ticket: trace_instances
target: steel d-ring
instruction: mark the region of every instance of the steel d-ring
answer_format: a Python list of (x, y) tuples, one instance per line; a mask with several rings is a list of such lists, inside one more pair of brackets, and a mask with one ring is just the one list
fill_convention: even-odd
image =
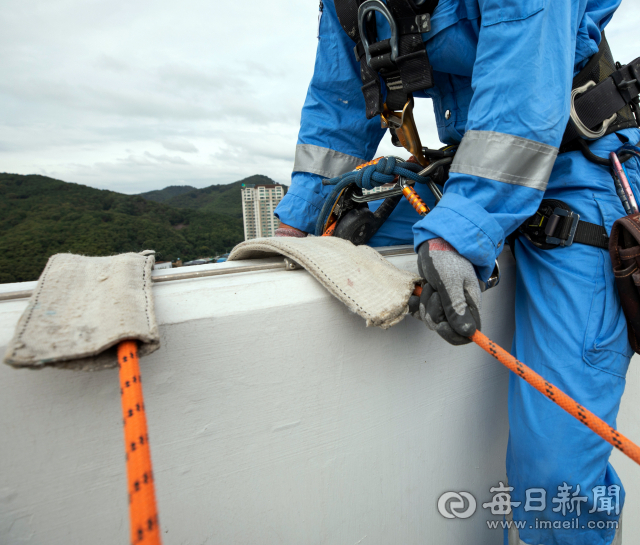
[(370, 45), (368, 39), (365, 26), (365, 18), (368, 13), (372, 11), (378, 11), (386, 18), (389, 24), (391, 32), (390, 44), (391, 48), (391, 59), (394, 63), (398, 56), (398, 33), (396, 23), (391, 13), (385, 4), (380, 0), (366, 0), (360, 6), (358, 10), (358, 27), (361, 39), (365, 52), (367, 65), (370, 66), (371, 58), (369, 50)]

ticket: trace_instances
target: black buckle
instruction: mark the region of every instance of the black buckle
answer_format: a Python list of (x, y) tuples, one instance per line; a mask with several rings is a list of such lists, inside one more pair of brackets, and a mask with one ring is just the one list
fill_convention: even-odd
[(640, 77), (637, 60), (636, 58), (633, 62), (623, 66), (611, 74), (611, 77), (623, 100), (628, 104), (639, 94), (640, 89), (640, 85), (639, 81)]
[[(549, 218), (545, 227), (546, 243), (558, 246), (566, 247), (572, 245), (580, 218), (579, 214), (565, 210), (561, 208), (557, 207)], [(553, 235), (560, 224), (563, 217), (571, 219), (572, 223), (568, 235), (567, 239), (561, 239), (553, 236)]]

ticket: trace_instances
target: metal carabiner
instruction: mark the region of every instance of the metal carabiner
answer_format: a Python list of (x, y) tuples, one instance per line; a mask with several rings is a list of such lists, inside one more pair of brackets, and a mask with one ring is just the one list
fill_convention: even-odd
[(501, 279), (501, 273), (499, 263), (496, 258), (494, 269), (490, 277), (484, 284), (484, 290), (480, 291), (485, 291), (492, 288), (497, 286)]
[(575, 108), (575, 100), (577, 96), (582, 94), (597, 84), (593, 81), (589, 81), (585, 84), (572, 90), (570, 101), (570, 120), (573, 126), (580, 137), (586, 140), (596, 140), (603, 137), (610, 125), (614, 122), (617, 117), (617, 113), (615, 113), (609, 118), (604, 121), (601, 128), (597, 131), (593, 131), (586, 126), (580, 119)]
[(361, 39), (365, 52), (367, 65), (371, 66), (371, 55), (369, 49), (370, 45), (368, 39), (365, 24), (365, 18), (370, 11), (378, 11), (386, 18), (391, 30), (390, 46), (391, 48), (391, 59), (394, 63), (399, 55), (398, 42), (398, 32), (396, 23), (391, 13), (385, 4), (380, 0), (366, 0), (360, 6), (358, 10), (358, 27)]
[(415, 190), (415, 189), (408, 184), (406, 178), (400, 175), (398, 178), (398, 187), (402, 188), (402, 192), (405, 197), (420, 216), (426, 216), (430, 212), (430, 208), (426, 204), (421, 198)]

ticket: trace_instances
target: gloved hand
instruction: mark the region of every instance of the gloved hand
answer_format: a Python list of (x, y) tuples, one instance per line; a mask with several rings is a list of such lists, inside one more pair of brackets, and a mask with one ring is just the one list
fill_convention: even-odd
[(452, 345), (460, 345), (470, 343), (468, 337), (481, 327), (480, 315), (481, 297), (481, 290), (472, 264), (442, 238), (430, 240), (420, 245), (418, 252), (418, 266), (419, 272), (426, 282), (420, 296), (412, 296), (409, 302), (410, 312)]
[(279, 237), (288, 237), (303, 238), (307, 236), (307, 233), (296, 228), (289, 226), (285, 224), (281, 223), (276, 231), (275, 230), (274, 236)]

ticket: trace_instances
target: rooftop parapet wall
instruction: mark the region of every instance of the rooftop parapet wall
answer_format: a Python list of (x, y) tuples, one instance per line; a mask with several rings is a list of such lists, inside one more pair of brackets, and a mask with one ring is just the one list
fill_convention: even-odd
[[(444, 491), (469, 491), (484, 501), (490, 500), (489, 487), (503, 480), (507, 430), (507, 372), (476, 346), (452, 347), (411, 317), (388, 330), (364, 327), (364, 320), (348, 311), (303, 270), (286, 271), (279, 257), (262, 260), (195, 266), (187, 269), (155, 270), (153, 290), (163, 348), (140, 362), (164, 545), (190, 542), (285, 544), (315, 543), (356, 543), (365, 538), (374, 544), (468, 543), (490, 545), (500, 542), (500, 531), (487, 529), (484, 509), (466, 521), (451, 521), (437, 514), (436, 501)], [(4, 508), (0, 512), (0, 534), (12, 543), (97, 544), (127, 543), (128, 535), (125, 470), (117, 370), (82, 374), (63, 370), (19, 371), (0, 365), (0, 427), (3, 431), (0, 480)], [(503, 275), (500, 286), (483, 294), (483, 332), (507, 348), (513, 331), (514, 264), (507, 252), (500, 258)], [(618, 426), (637, 441), (640, 437), (634, 402), (640, 395), (640, 371), (632, 364)], [(627, 512), (637, 512), (640, 493), (640, 470), (615, 452), (613, 461), (627, 488)], [(0, 301), (0, 351), (7, 343), (27, 300)], [(411, 270), (416, 266), (413, 254), (387, 257), (394, 265)], [(625, 534), (640, 533), (640, 521), (631, 516), (625, 519)], [(0, 292), (32, 290), (35, 283), (0, 286)], [(228, 274), (203, 276), (214, 271), (236, 271)]]

